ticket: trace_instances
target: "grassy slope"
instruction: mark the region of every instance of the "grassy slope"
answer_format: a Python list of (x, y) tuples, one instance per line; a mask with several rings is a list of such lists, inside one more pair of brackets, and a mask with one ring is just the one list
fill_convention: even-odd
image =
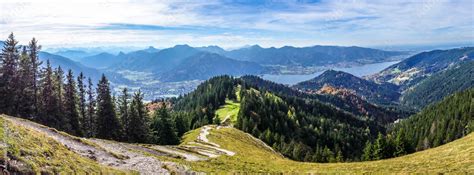
[(220, 107), (216, 112), (216, 114), (222, 122), (228, 116), (229, 116), (231, 123), (235, 123), (237, 120), (237, 116), (240, 109), (240, 102), (235, 102), (231, 100), (226, 100), (226, 104)]
[[(425, 173), (452, 172), (458, 173), (465, 172), (474, 172), (474, 133), (460, 139), (439, 147), (419, 152), (401, 157), (377, 161), (349, 163), (306, 163), (298, 162), (286, 159), (266, 148), (246, 134), (236, 129), (230, 128), (212, 129), (209, 137), (210, 141), (220, 144), (223, 148), (236, 152), (236, 156), (223, 156), (206, 161), (196, 162), (181, 162), (188, 165), (194, 170), (204, 172), (278, 172), (323, 173), (364, 173), (368, 172), (383, 173), (408, 173), (421, 172)], [(189, 142), (195, 140), (200, 130), (193, 130), (185, 135), (183, 143)]]
[(236, 93), (237, 101), (227, 100), (226, 99), (225, 105), (221, 106), (216, 112), (217, 118), (218, 116), (221, 121), (223, 121), (228, 115), (232, 124), (236, 123), (237, 119), (237, 116), (240, 109), (240, 91), (241, 87), (239, 84), (236, 88)]
[[(44, 135), (25, 128), (4, 120), (3, 118), (0, 118), (0, 139), (8, 144), (8, 152), (10, 159), (15, 159), (19, 162), (14, 166), (23, 172), (33, 172), (37, 173), (42, 172), (48, 172), (52, 174), (63, 173), (72, 173), (72, 172), (81, 174), (90, 173), (97, 174), (101, 172), (108, 174), (112, 173), (115, 174), (124, 174), (124, 173), (101, 165), (90, 159), (81, 156), (67, 149), (67, 147)], [(8, 130), (8, 136), (5, 138), (5, 128), (2, 126), (7, 126)], [(1, 151), (1, 155), (5, 154), (6, 149), (2, 146)], [(5, 161), (3, 156), (0, 158), (1, 162)]]

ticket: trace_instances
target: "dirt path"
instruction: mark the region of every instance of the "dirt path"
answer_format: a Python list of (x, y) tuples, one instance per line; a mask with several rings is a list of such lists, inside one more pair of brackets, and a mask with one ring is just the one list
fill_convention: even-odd
[[(207, 150), (213, 150), (213, 152), (216, 152), (220, 154), (225, 154), (229, 156), (231, 156), (235, 155), (235, 152), (230, 151), (219, 147), (221, 146), (213, 142), (210, 142), (208, 138), (206, 137), (210, 134), (210, 130), (215, 128), (213, 127), (215, 126), (206, 125), (208, 126), (203, 126), (197, 139), (198, 142), (193, 142), (189, 143), (190, 144), (201, 147), (207, 148)], [(211, 156), (216, 153), (211, 153), (211, 155), (210, 157), (214, 157), (216, 156)], [(205, 152), (206, 155), (207, 153), (206, 154), (207, 151), (205, 150), (199, 150)], [(221, 128), (222, 127), (218, 126), (217, 129)], [(205, 144), (199, 143), (199, 142), (203, 142)]]
[(40, 125), (30, 121), (17, 118), (4, 116), (5, 119), (13, 123), (33, 130), (42, 133), (64, 145), (79, 155), (90, 158), (97, 161), (98, 163), (123, 170), (133, 170), (138, 172), (141, 174), (170, 174), (169, 169), (171, 169), (176, 172), (185, 172), (185, 168), (169, 162), (162, 162), (154, 157), (145, 155), (137, 151), (130, 151), (141, 146), (132, 147), (131, 144), (127, 144), (97, 139), (83, 139), (95, 144), (91, 144), (70, 136), (64, 135), (47, 127)]
[(171, 154), (176, 155), (183, 157), (184, 157), (185, 160), (190, 161), (196, 161), (207, 160), (206, 158), (200, 157), (191, 153), (187, 153), (185, 152), (179, 151), (174, 148), (169, 147), (165, 146), (157, 145), (151, 146), (152, 149), (155, 149), (159, 151)]
[(223, 128), (220, 126), (207, 125), (202, 127), (198, 136), (194, 141), (178, 146), (144, 145), (133, 144), (97, 139), (90, 139), (80, 138), (68, 135), (55, 130), (33, 122), (19, 118), (4, 116), (5, 119), (15, 124), (44, 134), (69, 148), (72, 151), (80, 155), (94, 160), (101, 164), (123, 170), (131, 170), (139, 172), (141, 174), (169, 174), (173, 173), (184, 174), (189, 172), (189, 169), (176, 163), (160, 161), (156, 156), (164, 156), (177, 158), (181, 158), (187, 161), (202, 161), (218, 157), (222, 155), (233, 156), (235, 152), (224, 149), (219, 145), (209, 140), (208, 136), (211, 130)]
[(177, 172), (184, 173), (187, 169), (174, 163), (168, 162), (163, 162), (151, 156), (144, 155), (141, 151), (158, 156), (165, 156), (165, 154), (155, 151), (136, 145), (105, 140), (97, 139), (91, 139), (91, 141), (108, 150), (113, 150), (114, 153), (117, 153), (122, 155), (126, 155), (128, 158), (123, 161), (122, 168), (135, 170), (140, 172), (142, 174), (169, 174), (169, 170), (170, 168), (173, 172)]

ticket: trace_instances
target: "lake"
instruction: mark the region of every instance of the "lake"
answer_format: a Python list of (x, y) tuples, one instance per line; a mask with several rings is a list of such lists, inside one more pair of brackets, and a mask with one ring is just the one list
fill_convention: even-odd
[[(385, 62), (379, 63), (369, 64), (358, 66), (339, 68), (335, 67), (330, 69), (341, 71), (343, 71), (354, 75), (360, 77), (374, 74), (390, 66), (399, 62), (400, 61), (393, 61), (389, 62)], [(312, 74), (294, 75), (283, 75), (269, 74), (265, 74), (261, 76), (264, 79), (283, 84), (293, 85), (297, 83), (311, 79), (323, 73), (325, 71), (319, 71)]]

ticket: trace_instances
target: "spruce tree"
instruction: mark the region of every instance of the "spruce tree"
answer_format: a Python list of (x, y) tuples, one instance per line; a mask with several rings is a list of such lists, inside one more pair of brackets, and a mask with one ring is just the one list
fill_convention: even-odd
[(186, 131), (188, 131), (188, 127), (187, 122), (186, 124), (184, 117), (185, 119), (184, 113), (174, 113), (174, 119), (175, 127), (177, 132), (177, 136), (179, 137), (183, 136)]
[(397, 135), (394, 142), (395, 146), (395, 151), (393, 155), (395, 157), (401, 156), (406, 154), (407, 152), (405, 143), (405, 139), (403, 137), (404, 133), (403, 132), (403, 128), (397, 132)]
[(154, 140), (153, 142), (157, 144), (166, 145), (172, 145), (179, 144), (179, 139), (176, 134), (168, 113), (166, 107), (161, 107), (154, 112), (153, 123), (152, 121), (151, 127), (153, 134)]
[(362, 160), (367, 161), (372, 160), (372, 143), (368, 140), (365, 145), (364, 149), (363, 150)]
[(378, 133), (378, 136), (373, 146), (373, 156), (372, 154), (373, 160), (377, 160), (384, 159), (386, 154), (385, 152), (386, 142), (383, 135), (380, 133)]
[(128, 101), (129, 101), (129, 96), (127, 88), (125, 88), (122, 90), (122, 94), (119, 98), (118, 103), (119, 112), (118, 110), (120, 117), (120, 121), (121, 121), (124, 133), (124, 138), (125, 140), (129, 140), (130, 134), (130, 129), (129, 125), (130, 121), (130, 109)]
[(55, 128), (59, 126), (58, 120), (55, 116), (58, 112), (58, 108), (56, 107), (57, 103), (57, 99), (54, 94), (55, 90), (55, 87), (53, 81), (53, 71), (51, 66), (49, 60), (47, 60), (46, 66), (42, 72), (41, 79), (41, 87), (40, 110), (39, 115), (40, 117), (38, 121), (46, 125), (51, 127), (55, 127)]
[(17, 101), (16, 103), (18, 107), (17, 109), (19, 117), (24, 117), (32, 120), (35, 113), (35, 96), (34, 92), (33, 83), (34, 79), (31, 77), (33, 76), (32, 71), (32, 64), (30, 59), (28, 55), (26, 46), (24, 46), (20, 58), (18, 74), (19, 78), (18, 79), (18, 84), (16, 89), (17, 97)]
[(97, 127), (97, 131), (96, 136), (99, 138), (105, 139), (120, 140), (122, 136), (121, 133), (121, 126), (119, 120), (116, 115), (115, 111), (114, 102), (111, 95), (109, 83), (105, 75), (103, 75), (97, 86), (97, 123), (96, 121)]
[(33, 93), (34, 115), (37, 115), (39, 111), (38, 112), (39, 105), (40, 107), (39, 100), (39, 91), (38, 82), (40, 71), (40, 67), (42, 63), (43, 62), (39, 60), (39, 56), (38, 56), (40, 49), (41, 51), (41, 46), (37, 44), (37, 41), (34, 37), (29, 43), (28, 47), (29, 51), (29, 55), (31, 66), (31, 72), (32, 76), (31, 76), (29, 81), (31, 81), (33, 88)]
[(56, 106), (57, 111), (54, 115), (56, 118), (59, 124), (54, 128), (65, 131), (69, 130), (71, 126), (69, 124), (68, 118), (65, 117), (64, 112), (64, 72), (61, 67), (62, 66), (58, 66), (55, 70), (53, 74), (54, 89), (54, 93), (56, 100), (55, 108)]
[(87, 103), (86, 107), (87, 107), (85, 123), (83, 124), (86, 132), (85, 135), (87, 137), (93, 137), (96, 135), (97, 129), (95, 122), (97, 121), (96, 116), (96, 102), (93, 84), (91, 78), (88, 78), (88, 84), (86, 93), (87, 95)]
[(72, 135), (81, 136), (83, 135), (82, 129), (80, 124), (79, 115), (77, 107), (77, 96), (76, 85), (72, 70), (69, 69), (66, 78), (66, 83), (64, 89), (64, 115), (68, 120), (68, 127), (66, 131)]
[(129, 128), (128, 137), (130, 142), (139, 142), (143, 143), (148, 142), (149, 135), (149, 127), (148, 116), (147, 111), (143, 102), (143, 96), (140, 90), (139, 90), (134, 94), (133, 99), (130, 107), (131, 111), (130, 113)]
[(77, 78), (78, 97), (78, 105), (79, 119), (82, 131), (84, 136), (89, 136), (86, 126), (87, 121), (86, 108), (86, 87), (84, 83), (85, 78), (82, 72), (81, 72)]
[(17, 78), (17, 73), (19, 58), (20, 57), (18, 47), (17, 45), (18, 43), (12, 32), (4, 43), (4, 46), (2, 50), (1, 59), (2, 64), (0, 68), (0, 113), (4, 113), (10, 115), (16, 115), (15, 106), (16, 99), (17, 95), (16, 92)]

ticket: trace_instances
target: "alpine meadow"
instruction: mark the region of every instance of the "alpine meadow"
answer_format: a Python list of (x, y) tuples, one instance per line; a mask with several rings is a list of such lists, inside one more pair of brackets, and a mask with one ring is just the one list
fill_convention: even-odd
[(15, 174), (446, 174), (474, 174), (474, 30), (473, 1), (390, 0), (381, 2), (360, 0), (260, 1), (213, 0), (209, 1), (81, 0), (64, 1), (54, 0), (0, 1), (0, 170), (4, 175)]

